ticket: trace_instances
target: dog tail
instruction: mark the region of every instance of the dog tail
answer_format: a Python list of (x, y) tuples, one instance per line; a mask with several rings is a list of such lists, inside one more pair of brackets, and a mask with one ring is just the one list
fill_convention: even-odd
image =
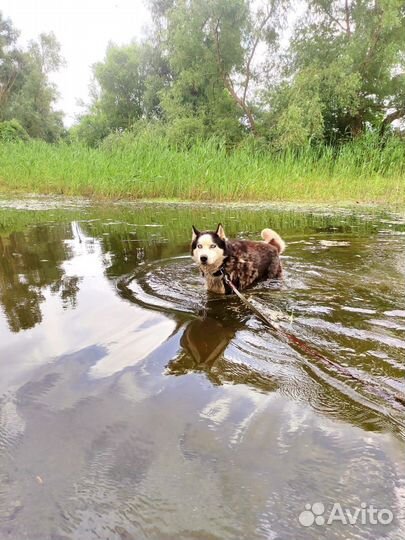
[(261, 237), (263, 238), (264, 242), (274, 245), (277, 249), (280, 254), (284, 252), (286, 245), (284, 241), (280, 236), (280, 235), (271, 229), (267, 228), (265, 228), (261, 233)]

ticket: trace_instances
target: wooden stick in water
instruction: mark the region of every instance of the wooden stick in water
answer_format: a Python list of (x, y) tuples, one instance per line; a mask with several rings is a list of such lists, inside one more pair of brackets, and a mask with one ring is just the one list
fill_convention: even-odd
[(275, 334), (294, 348), (308, 356), (319, 360), (322, 364), (347, 377), (358, 382), (371, 393), (389, 402), (397, 411), (399, 403), (405, 407), (405, 398), (399, 395), (391, 393), (387, 388), (376, 387), (378, 383), (373, 383), (369, 381), (365, 381), (356, 376), (348, 369), (334, 362), (323, 355), (317, 350), (298, 337), (286, 331), (273, 321), (266, 316), (251, 303), (234, 285), (227, 275), (224, 275), (224, 280), (243, 303), (265, 323), (272, 329)]

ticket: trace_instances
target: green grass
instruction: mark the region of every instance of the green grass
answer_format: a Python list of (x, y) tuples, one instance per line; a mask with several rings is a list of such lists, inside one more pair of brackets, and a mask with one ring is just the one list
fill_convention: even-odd
[(215, 140), (198, 142), (188, 149), (175, 149), (164, 139), (145, 134), (137, 137), (127, 133), (97, 149), (88, 148), (77, 143), (52, 145), (32, 140), (27, 143), (0, 143), (0, 190), (4, 192), (22, 192), (90, 196), (98, 198), (131, 199), (169, 199), (219, 201), (257, 201), (326, 202), (352, 202), (392, 204), (403, 206), (405, 202), (405, 143), (398, 138), (391, 138), (381, 150), (375, 137), (370, 136), (344, 146), (336, 152), (326, 147), (321, 150), (308, 149), (299, 153), (274, 154), (267, 150), (253, 150), (250, 143), (229, 151)]

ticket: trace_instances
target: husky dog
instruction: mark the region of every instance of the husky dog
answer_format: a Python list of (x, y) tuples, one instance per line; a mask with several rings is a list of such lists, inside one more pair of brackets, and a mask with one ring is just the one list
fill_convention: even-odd
[(267, 228), (262, 231), (261, 235), (263, 242), (256, 241), (228, 240), (222, 225), (218, 224), (216, 231), (205, 231), (201, 232), (192, 225), (192, 235), (191, 254), (193, 259), (198, 265), (202, 275), (206, 282), (206, 288), (210, 291), (222, 294), (228, 294), (233, 291), (224, 278), (225, 274), (239, 291), (263, 279), (281, 277), (282, 268), (279, 255), (285, 250), (285, 243), (275, 231)]

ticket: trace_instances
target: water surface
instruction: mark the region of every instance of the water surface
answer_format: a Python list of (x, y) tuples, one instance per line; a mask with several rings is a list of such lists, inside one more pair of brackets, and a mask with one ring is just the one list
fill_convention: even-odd
[[(405, 221), (402, 216), (371, 212), (291, 209), (160, 205), (116, 205), (93, 207), (82, 202), (38, 200), (18, 203), (3, 200), (0, 211), (0, 538), (44, 540), (51, 539), (137, 539), (403, 539), (405, 535), (405, 383)], [(279, 310), (291, 318), (278, 324), (320, 354), (315, 356), (282, 340), (235, 298), (207, 296), (188, 254), (191, 224), (202, 228), (215, 226), (221, 220), (229, 237), (257, 239), (263, 227), (273, 227), (287, 240), (284, 281), (263, 283), (248, 291), (248, 297), (266, 314)], [(303, 526), (298, 519), (306, 504), (323, 503), (326, 519), (334, 503), (351, 510), (363, 504), (393, 511), (391, 524), (343, 523)]]

